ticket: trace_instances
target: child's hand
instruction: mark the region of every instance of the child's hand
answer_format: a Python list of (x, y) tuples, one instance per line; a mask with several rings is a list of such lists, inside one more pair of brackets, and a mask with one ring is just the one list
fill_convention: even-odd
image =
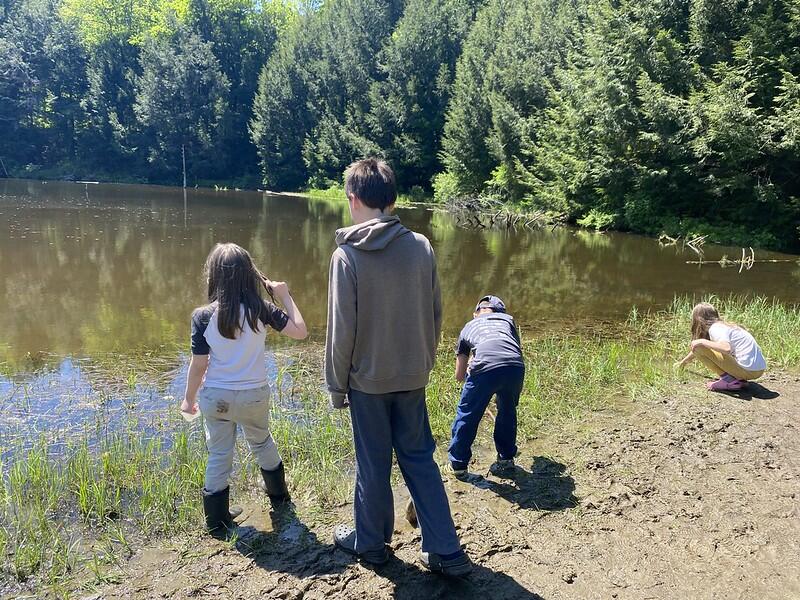
[(333, 393), (332, 392), (330, 396), (331, 400), (331, 407), (338, 409), (344, 409), (349, 407), (349, 402), (346, 394)]
[(704, 346), (706, 340), (702, 339), (696, 339), (691, 341), (691, 348), (693, 351), (696, 347), (700, 346)]
[(288, 286), (285, 282), (277, 281), (272, 281), (266, 278), (265, 277), (264, 283), (265, 287), (270, 291), (277, 297), (282, 299), (286, 298), (290, 295)]
[(198, 411), (198, 406), (196, 402), (190, 403), (185, 397), (180, 406), (180, 411), (190, 414), (194, 414)]

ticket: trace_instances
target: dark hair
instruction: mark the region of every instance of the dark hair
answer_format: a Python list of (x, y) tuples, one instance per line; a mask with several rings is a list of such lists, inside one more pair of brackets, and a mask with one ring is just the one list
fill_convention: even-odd
[(345, 171), (345, 192), (348, 197), (355, 196), (363, 203), (370, 208), (383, 210), (395, 203), (397, 195), (396, 189), (395, 176), (390, 166), (383, 160), (375, 158), (369, 158), (353, 162)]
[[(241, 306), (244, 305), (244, 316), (252, 331), (259, 331), (259, 320), (266, 325), (269, 317), (266, 304), (260, 292), (264, 289), (264, 276), (254, 264), (250, 255), (244, 248), (232, 243), (220, 243), (215, 246), (208, 255), (204, 268), (208, 279), (208, 299), (210, 303), (217, 303), (218, 330), (226, 338), (235, 339), (238, 332), (242, 331), (244, 325), (241, 319)], [(268, 292), (273, 301), (272, 294)]]

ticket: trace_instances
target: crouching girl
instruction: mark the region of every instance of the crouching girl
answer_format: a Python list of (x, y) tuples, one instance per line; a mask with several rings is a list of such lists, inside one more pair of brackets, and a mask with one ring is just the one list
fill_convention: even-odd
[(719, 376), (717, 380), (707, 383), (708, 390), (717, 391), (740, 390), (748, 381), (756, 379), (762, 375), (768, 366), (759, 346), (751, 334), (741, 326), (723, 321), (715, 308), (710, 303), (700, 303), (695, 306), (692, 313), (692, 335), (691, 350), (683, 360), (678, 363), (681, 368), (695, 358)]

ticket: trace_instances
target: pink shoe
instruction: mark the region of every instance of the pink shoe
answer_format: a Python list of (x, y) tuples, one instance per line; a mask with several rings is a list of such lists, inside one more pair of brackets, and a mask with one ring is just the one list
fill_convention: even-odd
[(721, 378), (712, 382), (708, 382), (706, 385), (708, 390), (716, 392), (729, 391), (735, 391), (740, 390), (743, 386), (742, 382), (738, 380), (729, 381), (723, 378)]

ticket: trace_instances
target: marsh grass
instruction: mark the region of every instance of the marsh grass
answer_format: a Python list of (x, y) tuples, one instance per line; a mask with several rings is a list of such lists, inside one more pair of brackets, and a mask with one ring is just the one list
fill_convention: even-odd
[(7, 559), (3, 564), (2, 575), (23, 582), (32, 578), (37, 587), (55, 587), (82, 567), (95, 572), (119, 549), (131, 552), (130, 538), (172, 533), (196, 527), (200, 521), (199, 490), (202, 485), (203, 463), (203, 437), (178, 430), (168, 447), (164, 439), (143, 437), (139, 431), (131, 429), (111, 434), (91, 448), (86, 439), (73, 440), (54, 454), (54, 448), (44, 440), (16, 454), (0, 491), (0, 548)]
[[(301, 196), (320, 199), (334, 200), (344, 203), (346, 199), (344, 188), (339, 186), (334, 186), (322, 189), (318, 188), (312, 188), (295, 194)], [(397, 197), (396, 206), (401, 207), (407, 207), (415, 204), (432, 202), (432, 196), (420, 188), (416, 188), (409, 193), (399, 193)]]
[[(56, 595), (68, 595), (76, 581), (101, 584), (111, 577), (109, 565), (127, 556), (146, 538), (202, 529), (201, 489), (206, 461), (202, 429), (165, 414), (163, 431), (144, 435), (131, 420), (123, 431), (106, 434), (99, 442), (90, 445), (88, 436), (77, 436), (57, 446), (43, 440), (17, 452), (3, 468), (4, 478), (0, 491), (0, 575)], [(693, 301), (678, 298), (666, 311), (646, 313), (632, 310), (626, 322), (606, 331), (551, 333), (533, 338), (522, 332), (527, 369), (519, 410), (519, 435), (523, 441), (620, 400), (635, 401), (664, 394), (683, 377), (671, 365), (685, 353), (689, 343), (689, 317)], [(322, 352), (320, 347), (296, 347), (279, 356), (278, 385), (272, 401), (271, 429), (285, 462), (293, 498), (304, 507), (304, 516), (324, 520), (335, 513), (329, 509), (350, 497), (354, 462), (348, 411), (332, 411), (322, 384)], [(711, 298), (725, 318), (748, 328), (760, 343), (771, 366), (790, 370), (800, 364), (800, 310), (766, 300), (734, 298)], [(427, 391), (430, 422), (438, 445), (437, 460), (443, 463), (460, 389), (453, 377), (453, 339), (444, 339)], [(233, 485), (233, 499), (265, 499), (254, 491), (260, 472), (241, 442)], [(478, 440), (491, 447), (491, 415), (483, 420)]]

